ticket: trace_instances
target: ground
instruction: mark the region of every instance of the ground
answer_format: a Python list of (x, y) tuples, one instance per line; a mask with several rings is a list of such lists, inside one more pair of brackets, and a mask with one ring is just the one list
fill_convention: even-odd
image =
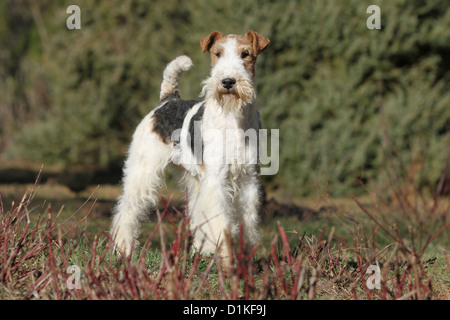
[[(406, 215), (400, 203), (392, 201), (387, 204), (381, 202), (376, 196), (336, 199), (323, 196), (285, 200), (282, 195), (269, 192), (266, 196), (260, 227), (262, 243), (251, 257), (259, 276), (251, 279), (257, 283), (277, 279), (275, 275), (264, 278), (264, 274), (283, 269), (280, 275), (292, 273), (292, 282), (279, 284), (291, 288), (307, 260), (311, 269), (305, 269), (310, 278), (320, 269), (322, 277), (312, 293), (311, 281), (303, 295), (308, 298), (350, 298), (360, 294), (366, 299), (365, 290), (355, 288), (347, 277), (356, 276), (355, 272), (365, 266), (361, 261), (365, 259), (369, 265), (373, 256), (383, 263), (390, 265), (391, 272), (400, 274), (396, 279), (386, 280), (386, 286), (393, 286), (390, 294), (395, 297), (421, 297), (416, 291), (432, 286), (433, 294), (422, 296), (440, 299), (450, 299), (449, 253), (450, 235), (443, 227), (448, 219), (448, 199), (440, 200), (429, 220), (421, 218), (421, 209), (417, 215)], [(0, 170), (0, 189), (3, 211), (6, 215), (11, 208), (17, 207), (26, 192), (33, 189), (35, 193), (26, 214), (33, 222), (41, 212), (47, 216), (50, 212), (53, 219), (61, 223), (69, 219), (60, 230), (66, 240), (76, 239), (82, 230), (88, 242), (105, 239), (110, 226), (112, 211), (120, 191), (120, 185), (104, 183), (71, 189), (57, 174), (51, 172), (36, 185), (29, 180), (33, 172), (23, 173), (19, 183), (12, 183), (5, 178), (5, 171)], [(162, 192), (162, 203), (159, 212), (165, 212), (162, 221), (164, 232), (163, 238), (166, 247), (177, 243), (177, 231), (183, 218), (183, 191), (170, 184)], [(145, 269), (158, 269), (163, 258), (161, 254), (161, 228), (158, 224), (157, 215), (153, 213), (143, 225), (143, 231), (139, 240), (142, 245), (152, 238), (146, 262)], [(419, 288), (397, 294), (393, 282), (398, 281), (403, 286), (418, 274), (422, 276), (424, 271), (427, 276), (419, 281)], [(207, 261), (196, 266), (202, 271), (194, 271), (197, 278), (203, 271), (217, 274), (212, 278), (217, 278), (220, 272), (211, 268)], [(268, 285), (272, 291), (264, 292), (274, 298), (286, 298), (287, 288), (282, 294)], [(423, 253), (419, 254), (409, 248), (422, 248), (431, 237), (432, 241)], [(239, 284), (239, 293), (245, 297), (245, 284)], [(210, 298), (212, 294), (201, 292), (201, 298)], [(400, 241), (394, 241), (389, 235), (397, 234)], [(255, 291), (253, 298), (262, 295), (261, 291)], [(386, 298), (386, 292), (377, 297)], [(280, 256), (284, 263), (276, 262)], [(78, 224), (77, 228), (71, 231), (72, 227)], [(185, 263), (190, 266), (193, 260)], [(82, 253), (77, 259), (82, 260)], [(88, 244), (84, 250), (89, 251)], [(210, 287), (220, 286), (216, 283)], [(338, 273), (339, 281), (335, 279)], [(191, 271), (185, 270), (186, 275)]]

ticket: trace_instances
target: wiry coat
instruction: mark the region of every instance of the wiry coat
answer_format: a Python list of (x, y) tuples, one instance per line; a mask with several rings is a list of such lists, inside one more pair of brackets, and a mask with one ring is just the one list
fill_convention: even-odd
[(223, 253), (225, 236), (229, 232), (233, 238), (239, 234), (239, 226), (243, 225), (246, 237), (251, 243), (256, 243), (259, 238), (257, 227), (258, 215), (261, 205), (258, 156), (258, 132), (260, 124), (256, 103), (254, 68), (257, 56), (267, 47), (269, 40), (251, 30), (244, 36), (222, 36), (218, 31), (201, 40), (202, 52), (210, 52), (212, 63), (211, 76), (203, 82), (202, 95), (205, 101), (183, 100), (179, 97), (178, 85), (181, 74), (192, 67), (192, 60), (185, 56), (178, 57), (167, 66), (164, 72), (160, 95), (160, 104), (144, 118), (135, 131), (124, 168), (123, 191), (116, 207), (111, 231), (118, 249), (129, 255), (139, 233), (139, 223), (151, 207), (155, 207), (158, 202), (157, 190), (163, 183), (163, 172), (168, 163), (173, 162), (185, 169), (185, 179), (188, 190), (188, 211), (191, 229), (194, 235), (194, 246), (206, 252), (213, 252), (218, 249)]

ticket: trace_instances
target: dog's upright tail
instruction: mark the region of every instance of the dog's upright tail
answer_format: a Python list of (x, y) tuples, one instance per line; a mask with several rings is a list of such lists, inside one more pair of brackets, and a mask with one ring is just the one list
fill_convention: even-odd
[(178, 83), (183, 72), (189, 70), (193, 65), (192, 61), (189, 57), (185, 56), (179, 56), (167, 65), (164, 71), (163, 76), (163, 81), (161, 85), (160, 98), (160, 102), (166, 98), (170, 95), (173, 95), (179, 97)]

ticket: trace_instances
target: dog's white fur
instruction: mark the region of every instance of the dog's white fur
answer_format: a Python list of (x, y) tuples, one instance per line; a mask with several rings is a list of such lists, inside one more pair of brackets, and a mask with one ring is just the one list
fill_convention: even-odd
[[(168, 163), (172, 162), (185, 168), (185, 179), (188, 190), (188, 214), (190, 221), (190, 228), (194, 235), (194, 247), (208, 253), (218, 250), (224, 253), (225, 235), (229, 233), (234, 238), (238, 237), (240, 225), (243, 225), (246, 237), (251, 243), (255, 243), (260, 239), (257, 227), (260, 199), (259, 166), (257, 161), (249, 161), (258, 157), (257, 143), (246, 143), (245, 136), (251, 130), (257, 132), (260, 127), (259, 114), (256, 107), (256, 94), (253, 74), (248, 68), (253, 66), (257, 55), (267, 47), (269, 40), (250, 30), (245, 36), (222, 36), (218, 31), (201, 40), (204, 53), (208, 51), (213, 55), (212, 49), (220, 50), (220, 58), (213, 57), (213, 66), (210, 77), (204, 81), (201, 95), (205, 98), (205, 102), (198, 102), (188, 110), (178, 134), (172, 134), (172, 141), (167, 143), (155, 129), (155, 123), (159, 118), (155, 116), (155, 112), (169, 103), (178, 101), (178, 84), (181, 74), (192, 66), (192, 60), (185, 56), (178, 57), (167, 66), (164, 72), (160, 95), (161, 103), (143, 119), (135, 131), (124, 168), (123, 191), (116, 206), (111, 231), (117, 248), (125, 254), (130, 254), (138, 236), (140, 222), (148, 212), (149, 208), (155, 208), (158, 203), (158, 189), (163, 183), (163, 172)], [(201, 131), (200, 161), (189, 143), (189, 126), (202, 107), (204, 111), (201, 120), (195, 123), (196, 139)], [(231, 89), (224, 88), (224, 78), (235, 78), (235, 83)], [(255, 58), (251, 61), (240, 52), (244, 45)]]

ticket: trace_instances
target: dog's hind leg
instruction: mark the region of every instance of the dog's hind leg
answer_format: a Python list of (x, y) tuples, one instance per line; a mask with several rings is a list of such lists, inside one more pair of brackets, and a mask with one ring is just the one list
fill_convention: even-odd
[(123, 191), (116, 206), (111, 231), (116, 247), (122, 254), (130, 255), (139, 233), (140, 223), (150, 209), (158, 204), (158, 197), (157, 190), (163, 182), (163, 173), (164, 169), (170, 160), (172, 147), (161, 140), (159, 136), (152, 131), (153, 127), (153, 120), (150, 113), (141, 123), (136, 130), (128, 154), (124, 169), (123, 186)]
[(255, 244), (259, 242), (260, 238), (258, 230), (259, 215), (261, 208), (261, 189), (258, 176), (255, 174), (247, 176), (241, 183), (240, 188), (240, 193), (238, 196), (238, 200), (237, 202), (239, 206), (238, 211), (242, 216), (242, 222), (244, 226), (244, 230), (247, 238), (251, 244)]

